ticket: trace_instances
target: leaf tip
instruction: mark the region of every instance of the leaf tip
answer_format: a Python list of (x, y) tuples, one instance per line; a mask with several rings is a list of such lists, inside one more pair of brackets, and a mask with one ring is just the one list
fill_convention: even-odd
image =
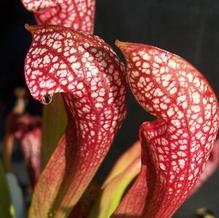
[(124, 51), (126, 49), (127, 45), (125, 44), (128, 44), (119, 40), (117, 40), (116, 39), (115, 44), (121, 51)]
[(30, 32), (33, 36), (33, 34), (38, 32), (41, 31), (47, 28), (47, 29), (50, 29), (52, 26), (47, 27), (49, 28), (46, 27), (48, 26), (38, 25), (33, 25), (25, 24), (24, 26), (27, 31)]
[(26, 30), (32, 34), (34, 30), (34, 26), (33, 25), (25, 24), (24, 26)]
[(130, 57), (130, 53), (135, 51), (133, 50), (136, 50), (136, 43), (127, 42), (119, 41), (121, 40), (117, 40), (116, 39), (115, 44), (121, 51), (126, 58)]

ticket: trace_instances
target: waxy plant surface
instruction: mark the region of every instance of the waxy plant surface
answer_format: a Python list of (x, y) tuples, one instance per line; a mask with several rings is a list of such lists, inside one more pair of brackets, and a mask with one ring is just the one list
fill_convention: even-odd
[(70, 27), (74, 29), (74, 30), (78, 30), (92, 33), (94, 25), (95, 5), (95, 0), (37, 0), (21, 0), (26, 9), (34, 12), (35, 18), (39, 25), (59, 25), (65, 27)]
[[(120, 62), (115, 54), (107, 44), (98, 37), (74, 31), (70, 29), (54, 26), (41, 27), (27, 26), (33, 35), (33, 42), (26, 58), (25, 65), (25, 75), (27, 84), (33, 97), (43, 103), (49, 103), (54, 93), (63, 93), (64, 98), (68, 115), (68, 124), (64, 138), (60, 142), (63, 146), (58, 145), (57, 150), (47, 165), (35, 190), (35, 194), (33, 198), (33, 202), (47, 202), (48, 208), (40, 214), (37, 205), (32, 214), (37, 213), (42, 217), (49, 213), (59, 217), (59, 213), (69, 213), (62, 210), (67, 207), (69, 211), (77, 202), (92, 178), (107, 152), (117, 131), (121, 124), (125, 116), (125, 95), (126, 95), (124, 66)], [(62, 186), (57, 196), (54, 193), (43, 197), (42, 193), (50, 191), (47, 184), (52, 184), (52, 189)], [(55, 200), (55, 211), (51, 207), (51, 202)], [(57, 176), (57, 172), (65, 173)], [(54, 164), (53, 160), (57, 160)], [(55, 186), (53, 183), (55, 179)]]
[[(121, 49), (127, 61), (128, 67), (128, 80), (133, 94), (141, 106), (147, 111), (157, 117), (156, 121), (143, 123), (140, 129), (140, 137), (142, 145), (143, 155), (142, 159), (143, 165), (140, 175), (132, 189), (139, 188), (139, 181), (146, 173), (146, 180), (140, 184), (147, 193), (145, 201), (141, 200), (143, 194), (139, 195), (141, 199), (139, 207), (136, 215), (143, 215), (143, 217), (163, 218), (167, 218), (171, 217), (177, 208), (183, 203), (198, 181), (207, 161), (217, 134), (218, 126), (218, 104), (214, 93), (202, 75), (190, 64), (180, 57), (171, 53), (152, 46), (130, 43), (117, 42), (118, 47)], [(131, 199), (133, 191), (129, 191), (116, 214), (125, 214), (129, 208), (127, 199)], [(141, 206), (142, 202), (145, 202), (144, 207)], [(136, 198), (134, 202), (139, 202)], [(133, 206), (130, 206), (134, 212)]]
[[(128, 82), (136, 99), (145, 110), (155, 116), (156, 120), (152, 122), (144, 122), (141, 126), (139, 132), (141, 147), (141, 172), (121, 202), (114, 215), (118, 218), (126, 217), (169, 218), (193, 191), (208, 159), (216, 136), (218, 125), (218, 103), (212, 90), (204, 78), (193, 66), (183, 59), (171, 53), (152, 46), (140, 44), (117, 42), (118, 47), (122, 50), (127, 62), (127, 73), (124, 67), (110, 47), (98, 37), (87, 34), (94, 31), (95, 0), (21, 0), (26, 9), (34, 13), (37, 24), (46, 26), (25, 26), (33, 34), (33, 41), (25, 61), (25, 76), (28, 87), (33, 97), (44, 104), (50, 103), (55, 94), (61, 93), (64, 100), (68, 118), (68, 124), (64, 134), (41, 175), (33, 195), (33, 199), (29, 214), (31, 218), (45, 218), (50, 217), (57, 218), (68, 217), (74, 207), (87, 187), (108, 151), (113, 140), (125, 117), (126, 111), (125, 97), (126, 93), (126, 82)], [(80, 210), (76, 205), (70, 217), (82, 217)], [(77, 32), (82, 31), (87, 33)]]

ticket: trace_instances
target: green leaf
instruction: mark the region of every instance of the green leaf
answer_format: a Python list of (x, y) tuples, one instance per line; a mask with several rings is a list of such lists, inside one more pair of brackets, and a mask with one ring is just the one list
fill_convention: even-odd
[(108, 177), (102, 187), (102, 191), (92, 209), (88, 217), (91, 218), (109, 218), (117, 207), (122, 197), (128, 186), (137, 175), (140, 171), (141, 162), (140, 153), (140, 144), (136, 143), (127, 151), (122, 155), (116, 163), (113, 169)]
[(139, 142), (138, 141), (132, 145), (126, 152), (121, 155), (114, 165), (110, 173), (104, 182), (103, 186), (102, 184), (102, 189), (116, 176), (123, 172), (127, 167), (133, 163), (133, 161), (141, 155), (141, 147)]
[(43, 119), (43, 134), (42, 145), (43, 143), (42, 150), (42, 164), (44, 167), (53, 152), (58, 143), (59, 140), (63, 134), (64, 133), (67, 122), (67, 118), (65, 109), (63, 101), (61, 94), (57, 94), (53, 97), (53, 101), (49, 104), (50, 105), (44, 106)]
[(0, 217), (3, 218), (13, 218), (14, 216), (14, 209), (11, 200), (8, 187), (5, 173), (2, 166), (2, 162), (0, 160)]

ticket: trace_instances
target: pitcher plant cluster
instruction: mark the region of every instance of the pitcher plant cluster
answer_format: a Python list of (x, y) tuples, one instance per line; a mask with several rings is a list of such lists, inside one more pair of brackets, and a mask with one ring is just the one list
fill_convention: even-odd
[[(214, 92), (202, 74), (186, 60), (179, 56), (168, 51), (146, 44), (116, 41), (115, 43), (125, 58), (125, 65), (119, 58), (112, 48), (98, 36), (93, 35), (95, 11), (95, 0), (22, 0), (24, 7), (28, 10), (33, 12), (38, 25), (25, 25), (26, 29), (32, 34), (32, 43), (26, 56), (24, 70), (26, 83), (33, 98), (45, 105), (49, 104), (59, 96), (64, 100), (56, 104), (57, 108), (64, 103), (67, 119), (67, 123), (62, 135), (56, 144), (51, 145), (55, 148), (40, 175), (35, 180), (32, 201), (29, 211), (29, 218), (151, 218), (171, 218), (177, 210), (191, 195), (215, 170), (219, 161), (219, 141), (215, 142), (217, 137), (218, 129), (218, 103)], [(126, 116), (126, 95), (129, 88), (140, 106), (156, 118), (150, 122), (146, 121), (142, 123), (139, 129), (139, 140), (124, 153), (115, 164), (110, 174), (102, 185), (92, 195), (93, 178), (110, 148), (113, 141)], [(64, 114), (55, 114), (51, 111), (48, 116), (52, 119), (63, 119)], [(48, 129), (44, 128), (43, 135), (48, 134)], [(42, 147), (50, 146), (44, 141)], [(51, 138), (54, 135), (50, 130)], [(55, 126), (49, 128), (60, 128)]]

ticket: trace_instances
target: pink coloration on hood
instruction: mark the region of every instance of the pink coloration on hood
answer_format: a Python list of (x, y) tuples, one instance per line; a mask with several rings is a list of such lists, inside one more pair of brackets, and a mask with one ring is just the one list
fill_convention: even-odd
[[(60, 171), (65, 172), (59, 194), (55, 202), (56, 207), (62, 211), (61, 207), (67, 208), (71, 209), (77, 202), (91, 180), (109, 149), (115, 135), (125, 117), (126, 111), (125, 97), (126, 93), (126, 87), (124, 66), (119, 60), (116, 55), (108, 45), (98, 37), (74, 31), (70, 29), (61, 27), (53, 26), (40, 27), (34, 26), (27, 26), (27, 28), (33, 35), (33, 41), (25, 62), (25, 74), (26, 82), (32, 96), (43, 103), (49, 103), (55, 93), (62, 93), (65, 103), (68, 116), (68, 124), (65, 134), (65, 140), (60, 140), (60, 149), (67, 153), (62, 154), (55, 151), (53, 156), (60, 156), (60, 160), (56, 160), (64, 166)], [(56, 159), (52, 157), (40, 178), (45, 178), (48, 172), (52, 181), (58, 179), (54, 172), (54, 179), (52, 173), (56, 166), (51, 162)], [(45, 184), (39, 182), (35, 192), (36, 196), (45, 191), (49, 189), (48, 185), (41, 186)], [(43, 199), (43, 196), (38, 196), (43, 201), (51, 202), (55, 199)], [(51, 213), (55, 213), (58, 218), (60, 213), (52, 211)]]
[(46, 9), (44, 8), (54, 7), (58, 4), (62, 4), (66, 1), (64, 0), (22, 0), (22, 2), (25, 7), (28, 11), (32, 11), (37, 12), (37, 11), (41, 12), (39, 11)]
[[(170, 218), (190, 194), (192, 190), (198, 181), (207, 162), (215, 140), (218, 128), (218, 103), (214, 93), (203, 76), (190, 64), (182, 58), (174, 54), (149, 45), (130, 43), (116, 42), (126, 58), (128, 69), (128, 80), (134, 96), (141, 106), (148, 112), (157, 117), (156, 121), (150, 122), (144, 122), (140, 129), (140, 136), (143, 153), (142, 162), (142, 171), (133, 186), (127, 194), (117, 211), (115, 217), (128, 217), (133, 214), (126, 213), (129, 207), (132, 207), (132, 213), (139, 212), (137, 217)], [(144, 201), (138, 201), (138, 197), (132, 190), (140, 187), (142, 187), (142, 192), (147, 193)], [(135, 202), (139, 202), (143, 205), (137, 205), (135, 210), (126, 198), (131, 199), (135, 195)], [(145, 182), (137, 183), (141, 178), (146, 167), (146, 173)]]
[(73, 30), (78, 30), (91, 33), (93, 32), (94, 25), (95, 5), (95, 0), (21, 0), (26, 9), (30, 11), (33, 11), (37, 22), (40, 25), (58, 25), (75, 29)]

